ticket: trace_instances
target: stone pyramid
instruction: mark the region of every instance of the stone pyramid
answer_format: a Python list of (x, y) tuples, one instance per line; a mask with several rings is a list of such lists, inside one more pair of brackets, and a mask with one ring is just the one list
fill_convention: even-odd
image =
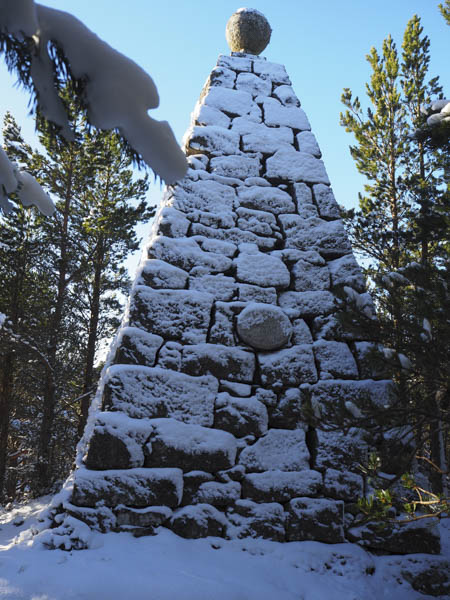
[(371, 341), (343, 331), (337, 314), (345, 309), (346, 294), (368, 313), (373, 308), (345, 232), (318, 145), (284, 67), (256, 55), (236, 52), (220, 56), (200, 95), (184, 144), (191, 165), (185, 179), (167, 189), (131, 293), (125, 318), (114, 343), (82, 444), (80, 459), (59, 508), (53, 510), (55, 524), (62, 523), (61, 511), (100, 530), (131, 530), (140, 536), (162, 525), (185, 537), (261, 537), (278, 541), (311, 540), (334, 543), (344, 541), (353, 518), (352, 505), (364, 489), (359, 465), (380, 440), (355, 427), (344, 433), (316, 426), (319, 417), (325, 422), (340, 414), (350, 416), (390, 402), (393, 383), (371, 366)]

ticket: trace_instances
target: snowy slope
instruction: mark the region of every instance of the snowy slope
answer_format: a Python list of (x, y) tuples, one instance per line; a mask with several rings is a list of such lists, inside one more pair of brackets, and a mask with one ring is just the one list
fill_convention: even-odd
[[(157, 536), (136, 538), (127, 533), (94, 534), (92, 549), (69, 552), (45, 549), (32, 542), (30, 529), (37, 521), (37, 515), (49, 502), (50, 496), (6, 511), (0, 509), (0, 598), (11, 600), (295, 600), (425, 600), (432, 597), (414, 591), (400, 572), (415, 573), (430, 561), (440, 560), (426, 555), (411, 555), (402, 557), (374, 556), (352, 544), (331, 545), (314, 542), (279, 543), (253, 539), (227, 541), (217, 538), (186, 540), (161, 527)], [(450, 555), (449, 532), (448, 528), (442, 532), (445, 554)]]

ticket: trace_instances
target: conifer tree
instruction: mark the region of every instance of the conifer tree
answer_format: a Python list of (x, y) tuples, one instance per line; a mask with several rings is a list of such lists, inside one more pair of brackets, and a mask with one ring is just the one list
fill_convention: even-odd
[(344, 89), (342, 100), (348, 111), (341, 115), (341, 124), (356, 137), (356, 143), (350, 150), (358, 169), (369, 181), (359, 200), (359, 210), (346, 212), (346, 225), (355, 248), (365, 260), (364, 265), (378, 310), (378, 320), (370, 335), (377, 336), (380, 342), (396, 351), (399, 358), (396, 371), (403, 407), (399, 413), (400, 421), (413, 426), (419, 445), (423, 445), (437, 469), (432, 476), (433, 490), (442, 492), (443, 478), (439, 470), (445, 470), (445, 454), (449, 412), (448, 399), (450, 387), (449, 334), (448, 312), (450, 308), (448, 289), (450, 202), (443, 175), (448, 167), (448, 154), (443, 146), (438, 147), (413, 134), (425, 121), (425, 108), (442, 92), (437, 77), (428, 78), (430, 40), (423, 33), (419, 18), (415, 16), (407, 23), (400, 57), (390, 36), (384, 41), (381, 57), (374, 48), (367, 58), (372, 68), (371, 82), (365, 87), (372, 106), (364, 113), (358, 98), (353, 98), (349, 89)]

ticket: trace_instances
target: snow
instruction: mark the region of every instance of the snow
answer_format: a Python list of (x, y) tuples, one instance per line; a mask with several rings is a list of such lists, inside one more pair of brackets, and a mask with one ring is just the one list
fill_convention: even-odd
[(226, 111), (228, 113), (241, 116), (248, 114), (251, 110), (253, 105), (252, 95), (246, 91), (240, 90), (235, 90), (227, 88), (213, 86), (208, 92), (204, 99), (205, 104), (222, 111)]
[(69, 62), (74, 78), (86, 80), (85, 99), (91, 124), (101, 129), (118, 129), (130, 144), (162, 179), (170, 184), (182, 177), (186, 170), (186, 161), (167, 122), (155, 120), (148, 116), (147, 111), (158, 106), (159, 100), (155, 84), (147, 73), (132, 61), (112, 48), (93, 33), (80, 21), (68, 13), (36, 4), (39, 27), (35, 32), (37, 42), (37, 51), (32, 60), (31, 73), (39, 96), (41, 109), (46, 117), (60, 126), (68, 139), (72, 139), (73, 134), (70, 130), (64, 108), (53, 87), (53, 67), (47, 48), (49, 40), (56, 42), (62, 49)]
[(262, 472), (270, 470), (293, 471), (301, 471), (309, 468), (309, 452), (306, 446), (304, 430), (299, 429), (295, 430), (273, 429), (269, 429), (267, 433), (253, 444), (242, 451), (239, 458), (239, 464), (243, 465), (248, 472)]
[(290, 148), (281, 148), (276, 151), (274, 155), (267, 160), (267, 178), (286, 179), (295, 182), (301, 181), (306, 182), (330, 184), (329, 179), (322, 160), (318, 159), (306, 152), (298, 152)]
[(321, 152), (318, 144), (316, 139), (314, 135), (311, 131), (301, 131), (296, 137), (300, 151), (309, 153), (318, 158), (322, 157), (321, 156)]
[(275, 257), (262, 253), (241, 253), (238, 258), (233, 261), (236, 268), (236, 276), (238, 281), (245, 283), (253, 284), (264, 287), (278, 287), (285, 288), (289, 286), (290, 280), (290, 275), (288, 270), (282, 261)]
[(55, 206), (50, 198), (32, 175), (25, 171), (19, 171), (14, 163), (9, 160), (4, 150), (0, 146), (0, 207), (6, 215), (11, 211), (14, 205), (8, 200), (7, 196), (12, 193), (16, 192), (22, 204), (26, 207), (34, 205), (46, 216), (52, 215), (55, 210)]
[(226, 115), (218, 109), (208, 105), (204, 104), (198, 104), (194, 111), (192, 117), (195, 121), (197, 125), (207, 126), (212, 125), (218, 126), (227, 129), (231, 122), (231, 118)]
[(260, 171), (260, 162), (257, 154), (254, 157), (250, 156), (230, 156), (218, 157), (211, 159), (211, 168), (213, 173), (230, 177), (234, 177), (246, 180), (251, 177), (258, 176)]
[[(393, 600), (426, 600), (432, 597), (416, 593), (407, 581), (399, 578), (399, 573), (407, 567), (415, 573), (431, 559), (425, 555), (398, 557), (373, 555), (354, 544), (326, 544), (315, 542), (298, 542), (280, 543), (258, 539), (228, 540), (209, 538), (194, 540), (183, 539), (164, 528), (159, 528), (155, 536), (136, 538), (127, 533), (90, 534), (91, 548), (81, 551), (45, 550), (37, 543), (32, 543), (30, 528), (36, 526), (38, 513), (47, 506), (48, 498), (41, 498), (26, 505), (19, 505), (8, 511), (0, 509), (0, 597), (9, 600), (96, 600), (103, 598), (110, 600), (154, 600), (211, 600), (330, 600)], [(442, 522), (441, 527), (447, 555), (450, 549), (448, 523)], [(25, 520), (21, 526), (14, 526), (13, 522), (18, 516)]]
[(262, 187), (257, 185), (238, 190), (238, 196), (241, 207), (270, 212), (276, 215), (282, 213), (293, 213), (295, 210), (295, 206), (290, 195), (286, 192), (276, 187)]
[(286, 126), (294, 129), (303, 130), (310, 130), (311, 128), (305, 113), (301, 108), (294, 106), (283, 106), (279, 101), (274, 98), (267, 98), (263, 104), (265, 122), (268, 126), (275, 127)]
[(271, 81), (261, 77), (259, 77), (252, 73), (240, 73), (236, 80), (236, 89), (241, 90), (248, 92), (254, 97), (261, 95), (264, 96), (270, 96), (272, 89), (272, 85)]

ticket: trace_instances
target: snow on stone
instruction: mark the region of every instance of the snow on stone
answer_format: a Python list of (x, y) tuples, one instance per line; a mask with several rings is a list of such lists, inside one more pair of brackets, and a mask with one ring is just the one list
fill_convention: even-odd
[(319, 214), (322, 218), (337, 219), (340, 217), (340, 211), (331, 188), (323, 184), (318, 184), (313, 186), (314, 197), (319, 210)]
[(148, 116), (147, 111), (158, 106), (159, 100), (157, 90), (150, 76), (132, 61), (112, 48), (100, 39), (80, 21), (68, 13), (36, 4), (39, 26), (39, 51), (32, 59), (31, 73), (38, 92), (40, 107), (46, 117), (61, 126), (68, 139), (72, 138), (64, 108), (54, 89), (53, 82), (53, 66), (48, 53), (48, 40), (56, 42), (69, 61), (74, 78), (86, 80), (85, 93), (89, 119), (92, 125), (101, 129), (118, 129), (131, 145), (157, 174), (168, 183), (172, 183), (182, 177), (186, 171), (186, 161), (167, 122), (155, 120)]
[(276, 187), (268, 187), (262, 188), (259, 186), (252, 186), (247, 188), (242, 188), (238, 190), (238, 197), (240, 205), (244, 207), (256, 210), (260, 210), (270, 212), (277, 215), (281, 213), (294, 213), (295, 209), (294, 203), (288, 193)]
[(154, 258), (171, 263), (181, 269), (188, 270), (188, 271), (197, 266), (201, 266), (210, 270), (210, 272), (223, 272), (228, 270), (231, 265), (231, 259), (225, 256), (211, 252), (204, 252), (193, 238), (182, 238), (176, 239), (163, 236), (158, 236), (153, 239), (152, 247), (149, 247), (149, 252)]
[(260, 473), (250, 473), (245, 476), (243, 483), (243, 487), (245, 495), (252, 500), (263, 502), (278, 502), (285, 503), (294, 497), (303, 496), (313, 496), (317, 494), (322, 486), (322, 477), (320, 473), (313, 470), (306, 469), (297, 472), (293, 471), (270, 470)]
[(250, 72), (252, 69), (252, 60), (244, 56), (224, 55), (219, 55), (217, 66), (232, 69), (238, 71), (243, 71)]
[(241, 73), (237, 76), (236, 83), (236, 89), (245, 91), (249, 93), (254, 97), (260, 95), (265, 96), (269, 96), (272, 90), (272, 85), (271, 81), (266, 79), (262, 77), (259, 77), (252, 73)]
[(254, 73), (258, 75), (266, 78), (270, 80), (275, 83), (285, 84), (290, 85), (291, 83), (289, 78), (286, 72), (284, 65), (270, 62), (263, 60), (259, 59), (254, 61), (253, 65), (253, 69)]
[[(237, 251), (237, 247), (235, 244), (228, 241), (221, 240), (208, 238), (209, 237), (196, 235), (191, 238), (198, 242), (201, 247), (203, 251), (224, 255), (231, 258), (235, 255)], [(203, 267), (199, 267), (200, 269)]]
[(233, 88), (236, 78), (236, 74), (233, 70), (223, 67), (214, 67), (209, 76), (205, 85), (207, 87), (215, 86), (219, 86), (227, 88)]
[(207, 126), (210, 125), (221, 127), (227, 129), (231, 122), (231, 118), (223, 113), (221, 110), (205, 104), (198, 104), (192, 116), (197, 125)]
[(74, 488), (74, 503), (79, 506), (95, 506), (96, 502), (100, 500), (104, 501), (105, 505), (111, 507), (121, 504), (131, 504), (136, 507), (146, 507), (153, 504), (158, 505), (159, 495), (164, 496), (165, 504), (171, 508), (176, 507), (181, 501), (183, 486), (182, 470), (178, 468), (142, 468), (96, 471), (81, 468), (77, 470)]
[(300, 471), (305, 469), (309, 469), (309, 454), (306, 444), (304, 431), (300, 429), (294, 430), (270, 429), (264, 436), (259, 439), (251, 446), (249, 446), (242, 451), (239, 458), (239, 464), (243, 465), (248, 472), (261, 472), (273, 470), (290, 471)]
[(276, 304), (277, 300), (277, 294), (276, 289), (272, 287), (264, 288), (256, 286), (250, 284), (246, 284), (238, 283), (237, 287), (238, 289), (238, 297), (240, 301), (245, 302), (256, 302), (272, 304)]
[(219, 110), (232, 114), (242, 116), (248, 114), (252, 108), (253, 102), (252, 95), (249, 93), (243, 90), (218, 87), (211, 87), (204, 99), (204, 103)]
[(229, 431), (237, 437), (243, 437), (249, 435), (255, 435), (260, 436), (266, 432), (268, 428), (268, 416), (267, 409), (264, 404), (255, 397), (237, 397), (231, 396), (225, 392), (221, 392), (217, 397), (215, 407), (215, 427)]
[(263, 211), (258, 211), (241, 207), (236, 210), (238, 217), (237, 224), (240, 228), (251, 231), (260, 235), (273, 235), (275, 231), (278, 231), (276, 220), (273, 214)]
[(156, 288), (184, 289), (188, 278), (188, 273), (182, 269), (162, 260), (156, 259), (148, 259), (142, 263), (136, 281), (137, 285), (147, 285)]
[(189, 279), (189, 289), (205, 292), (212, 295), (217, 300), (224, 301), (228, 301), (233, 298), (237, 286), (234, 278), (226, 276), (222, 274), (213, 275), (200, 273), (196, 274), (196, 268), (194, 268)]
[(230, 433), (223, 431), (193, 424), (182, 423), (172, 419), (156, 419), (152, 421), (153, 430), (147, 445), (148, 457), (145, 462), (150, 466), (162, 465), (166, 467), (180, 466), (186, 472), (195, 469), (211, 472), (223, 469), (227, 469), (234, 465), (236, 454), (236, 440)]
[(239, 154), (240, 150), (239, 145), (239, 136), (236, 132), (229, 130), (217, 125), (210, 125), (206, 126), (195, 126), (191, 129), (187, 131), (188, 146), (186, 148), (187, 154), (191, 151), (198, 152), (205, 152), (219, 154), (227, 154), (232, 155)]
[(236, 276), (238, 281), (245, 283), (253, 284), (265, 287), (285, 288), (289, 286), (290, 280), (290, 275), (288, 270), (284, 263), (275, 257), (260, 252), (252, 253), (241, 252), (238, 258), (234, 259), (234, 264), (236, 268)]
[(341, 378), (358, 378), (358, 369), (354, 358), (347, 344), (343, 342), (319, 340), (314, 343), (314, 353), (320, 369), (320, 379)]
[(122, 327), (118, 334), (117, 342), (120, 348), (116, 357), (116, 362), (129, 363), (133, 363), (143, 364), (146, 366), (154, 366), (157, 353), (164, 341), (163, 337), (142, 330), (134, 327)]
[(311, 331), (306, 323), (303, 319), (297, 319), (293, 321), (293, 328), (292, 341), (294, 345), (305, 344), (312, 344), (313, 341)]
[(114, 365), (108, 368), (105, 396), (104, 402), (111, 411), (122, 411), (127, 415), (134, 418), (155, 418), (169, 416), (187, 423), (209, 426), (213, 425), (213, 413), (214, 401), (218, 388), (218, 383), (216, 379), (210, 376), (193, 377), (185, 374), (156, 367)]
[(199, 375), (209, 373), (219, 378), (228, 378), (232, 380), (244, 382), (252, 382), (255, 369), (255, 359), (254, 354), (246, 349), (237, 347), (232, 347), (216, 344), (203, 343), (185, 346), (184, 345), (182, 357), (182, 369), (186, 372), (192, 375)]
[(306, 383), (313, 383), (317, 381), (317, 374), (311, 345), (301, 344), (288, 348), (284, 348), (276, 352), (266, 353), (259, 353), (258, 358), (260, 364), (261, 380), (264, 385), (274, 389), (278, 389), (284, 386), (294, 387)]
[(283, 106), (279, 101), (274, 98), (268, 98), (263, 102), (263, 107), (266, 125), (273, 127), (285, 126), (303, 131), (311, 129), (309, 122), (303, 109), (296, 106)]
[(302, 250), (316, 250), (321, 254), (330, 258), (351, 253), (351, 246), (341, 220), (326, 221), (315, 217), (303, 218), (298, 215), (280, 215), (280, 222), (285, 233), (286, 237), (286, 248), (293, 247)]
[(330, 292), (326, 291), (316, 291), (296, 292), (288, 291), (280, 294), (279, 301), (280, 306), (291, 318), (310, 317), (328, 314), (336, 309), (336, 303), (334, 295)]
[(205, 211), (210, 211), (217, 214), (230, 213), (233, 209), (236, 199), (235, 191), (231, 187), (212, 180), (200, 180), (198, 181), (183, 181), (183, 185), (178, 186), (174, 192), (173, 197), (170, 201), (173, 206), (188, 214), (194, 209)]
[(159, 213), (159, 228), (160, 232), (171, 237), (182, 237), (187, 233), (190, 223), (183, 213), (170, 206), (164, 206)]
[(365, 288), (365, 281), (360, 268), (353, 254), (349, 254), (339, 258), (328, 262), (328, 267), (331, 274), (332, 285), (335, 286), (343, 285), (352, 287), (356, 290), (362, 292)]
[(308, 153), (318, 158), (322, 157), (321, 156), (321, 152), (318, 144), (316, 139), (314, 135), (311, 131), (301, 131), (296, 137), (298, 145), (300, 151)]
[(210, 163), (212, 172), (220, 175), (242, 179), (259, 176), (260, 168), (260, 155), (257, 154), (253, 156), (228, 156), (212, 158)]
[(233, 121), (231, 132), (239, 132), (242, 136), (242, 143), (244, 152), (255, 152), (272, 153), (279, 151), (280, 147), (289, 150), (295, 151), (293, 147), (293, 136), (292, 129), (285, 127), (268, 127), (267, 125), (254, 123), (251, 129), (247, 123), (252, 123), (249, 121), (238, 121), (235, 126), (236, 118)]
[(293, 89), (290, 85), (280, 85), (275, 88), (273, 92), (273, 96), (277, 98), (285, 106), (300, 106), (300, 103)]
[(281, 148), (276, 151), (274, 155), (267, 160), (267, 169), (266, 173), (268, 178), (281, 179), (286, 179), (290, 181), (297, 182), (301, 181), (315, 183), (323, 183), (328, 184), (330, 183), (322, 160), (316, 158), (310, 154), (305, 152), (299, 152), (292, 148)]
[(211, 308), (214, 299), (211, 295), (193, 290), (167, 290), (163, 289), (157, 290), (144, 286), (137, 286), (130, 308), (130, 315), (129, 324), (167, 338), (188, 343), (200, 343), (205, 341), (210, 321)]
[(327, 266), (317, 266), (305, 260), (301, 259), (294, 264), (292, 271), (294, 279), (294, 289), (299, 292), (318, 290), (327, 290), (330, 286), (330, 273)]

